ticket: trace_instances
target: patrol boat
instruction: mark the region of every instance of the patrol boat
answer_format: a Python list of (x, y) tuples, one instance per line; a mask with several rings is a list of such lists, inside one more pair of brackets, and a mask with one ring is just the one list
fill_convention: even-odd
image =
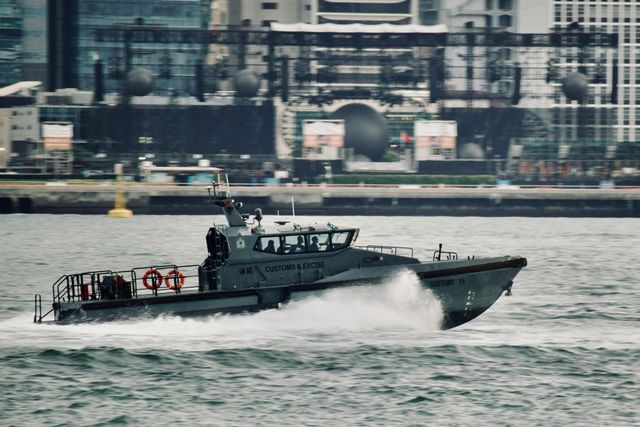
[(331, 223), (302, 226), (294, 222), (276, 221), (275, 227), (264, 227), (261, 209), (256, 209), (254, 216), (239, 213), (243, 203), (233, 201), (226, 176), (209, 188), (211, 201), (221, 207), (229, 225), (213, 225), (205, 236), (209, 255), (201, 264), (183, 265), (156, 265), (121, 271), (104, 270), (64, 275), (54, 283), (52, 289), (53, 301), (51, 311), (42, 315), (42, 297), (36, 294), (34, 322), (40, 322), (51, 313), (55, 322), (105, 321), (138, 316), (155, 316), (165, 314), (186, 316), (246, 312), (280, 307), (291, 300), (327, 290), (355, 286), (372, 286), (390, 281), (401, 271), (413, 272), (425, 288), (430, 289), (440, 301), (443, 311), (442, 329), (452, 328), (473, 319), (485, 311), (504, 293), (510, 294), (514, 278), (527, 263), (525, 258), (517, 256), (460, 259), (455, 252), (442, 250), (442, 245), (434, 252), (431, 260), (422, 262), (415, 258), (413, 248), (376, 245), (356, 246), (359, 228), (337, 226)]

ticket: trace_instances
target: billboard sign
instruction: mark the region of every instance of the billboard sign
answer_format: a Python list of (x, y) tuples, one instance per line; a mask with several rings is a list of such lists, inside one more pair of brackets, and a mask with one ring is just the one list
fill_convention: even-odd
[(42, 134), (44, 141), (44, 150), (70, 150), (71, 148), (73, 137), (73, 123), (69, 122), (44, 122), (42, 125)]
[(425, 121), (419, 120), (414, 123), (414, 129), (416, 152), (416, 160), (430, 160), (453, 159), (456, 157), (457, 122), (453, 121), (437, 121), (439, 120)]
[(303, 157), (307, 158), (322, 159), (335, 159), (340, 158), (342, 150), (344, 146), (345, 128), (344, 120), (304, 120), (302, 128), (303, 134)]
[(344, 147), (344, 141), (345, 129), (344, 120), (304, 120), (303, 125), (303, 146), (308, 148), (321, 146), (324, 145), (334, 147)]

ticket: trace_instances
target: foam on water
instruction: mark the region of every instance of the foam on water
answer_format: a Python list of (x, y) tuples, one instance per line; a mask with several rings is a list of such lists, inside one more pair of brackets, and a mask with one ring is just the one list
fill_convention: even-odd
[[(186, 319), (173, 317), (80, 325), (32, 324), (33, 293), (50, 296), (50, 284), (61, 273), (152, 264), (164, 260), (200, 260), (207, 254), (201, 234), (210, 226), (210, 218), (141, 216), (120, 223), (100, 216), (8, 215), (1, 218), (0, 265), (14, 276), (0, 288), (0, 320), (0, 343), (3, 389), (0, 410), (2, 425), (86, 425), (126, 423), (137, 425), (242, 425), (253, 422), (278, 425), (549, 425), (638, 425), (640, 392), (640, 349), (637, 260), (640, 256), (640, 218), (538, 218), (356, 217), (344, 221), (361, 227), (361, 244), (436, 247), (442, 236), (448, 248), (461, 250), (460, 256), (516, 254), (528, 257), (529, 265), (518, 275), (511, 297), (503, 297), (481, 317), (450, 331), (433, 330), (441, 316), (437, 301), (419, 287), (415, 277), (405, 273), (383, 285), (331, 291), (276, 309), (253, 314)], [(140, 236), (166, 237), (166, 243), (149, 246)], [(417, 253), (421, 259), (431, 259), (427, 250)]]
[(184, 318), (172, 316), (163, 316), (151, 319), (133, 319), (107, 323), (87, 323), (63, 325), (47, 324), (33, 325), (25, 314), (0, 322), (0, 334), (10, 340), (29, 338), (46, 338), (46, 340), (31, 340), (31, 344), (38, 342), (47, 347), (77, 348), (89, 345), (114, 345), (120, 347), (145, 347), (160, 343), (165, 349), (168, 345), (180, 349), (186, 349), (198, 343), (244, 345), (254, 346), (257, 341), (278, 337), (296, 337), (344, 331), (399, 330), (426, 331), (439, 329), (442, 319), (442, 309), (439, 301), (430, 291), (423, 288), (414, 273), (405, 270), (381, 285), (363, 286), (330, 290), (310, 296), (300, 301), (292, 301), (282, 308), (241, 315), (216, 315), (203, 318)]

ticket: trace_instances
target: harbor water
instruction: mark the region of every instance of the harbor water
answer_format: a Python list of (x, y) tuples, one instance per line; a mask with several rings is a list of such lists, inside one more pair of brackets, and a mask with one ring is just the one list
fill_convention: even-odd
[[(0, 271), (4, 272), (0, 295), (0, 420), (4, 426), (165, 425), (502, 425), (506, 426), (589, 425), (629, 426), (640, 424), (640, 283), (638, 265), (640, 254), (640, 219), (427, 217), (337, 217), (331, 222), (362, 227), (358, 244), (413, 246), (421, 259), (428, 260), (439, 243), (463, 256), (522, 255), (530, 263), (516, 278), (512, 296), (504, 297), (477, 319), (453, 330), (437, 330), (441, 315), (438, 301), (409, 273), (401, 273), (381, 286), (336, 290), (274, 310), (242, 315), (221, 315), (190, 319), (172, 317), (79, 325), (33, 324), (33, 293), (41, 293), (48, 311), (52, 284), (63, 273), (174, 263), (199, 263), (206, 255), (205, 234), (212, 221), (223, 222), (222, 216), (137, 216), (129, 219), (68, 215), (0, 215)], [(328, 217), (297, 218), (298, 222), (328, 222)]]

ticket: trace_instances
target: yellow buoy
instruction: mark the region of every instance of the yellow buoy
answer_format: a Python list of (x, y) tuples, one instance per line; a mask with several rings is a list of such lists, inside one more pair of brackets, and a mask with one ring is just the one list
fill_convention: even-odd
[(124, 192), (120, 186), (122, 184), (118, 183), (120, 187), (116, 190), (115, 197), (115, 201), (114, 208), (108, 212), (108, 216), (113, 217), (122, 218), (133, 217), (133, 212), (126, 208), (126, 200)]

